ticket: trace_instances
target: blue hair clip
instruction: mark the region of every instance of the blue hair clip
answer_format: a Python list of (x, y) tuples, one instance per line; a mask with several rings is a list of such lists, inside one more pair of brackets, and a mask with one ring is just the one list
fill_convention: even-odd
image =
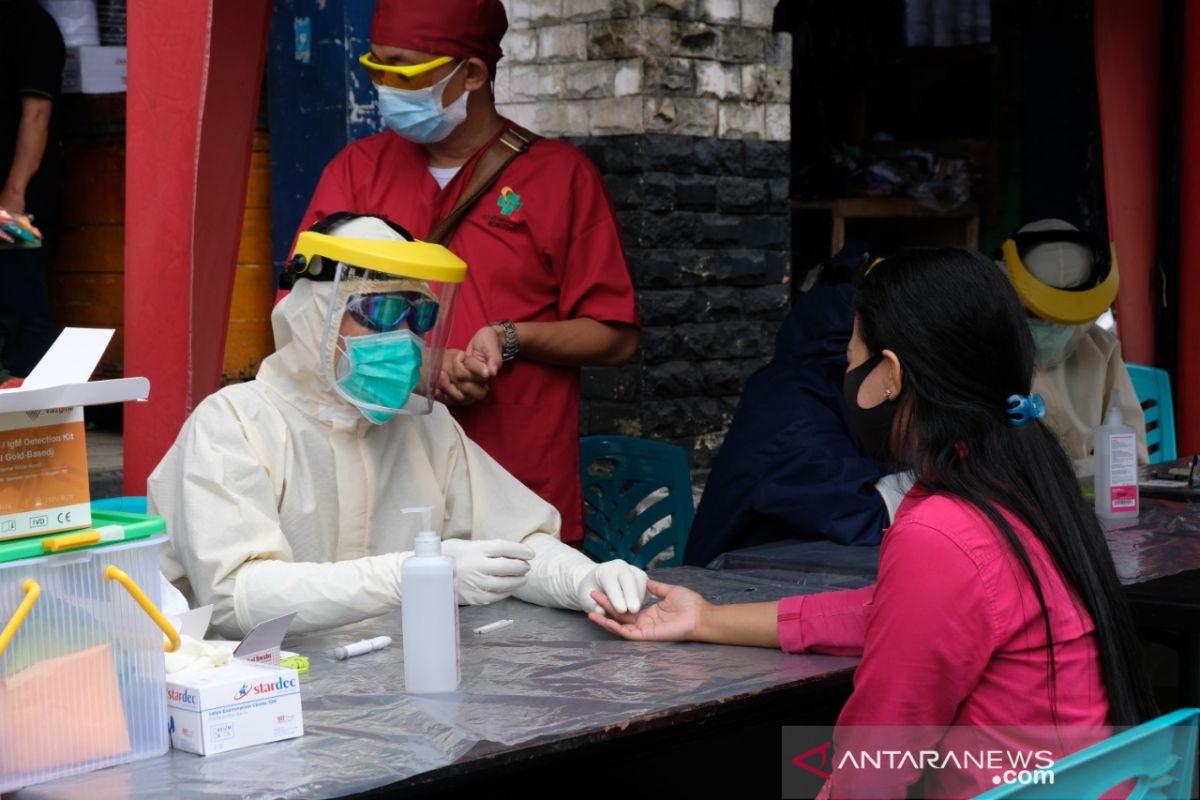
[(1007, 413), (1012, 424), (1018, 427), (1023, 426), (1035, 419), (1040, 419), (1044, 417), (1046, 412), (1044, 400), (1039, 394), (1033, 393), (1027, 396), (1018, 394), (1011, 395), (1008, 399)]

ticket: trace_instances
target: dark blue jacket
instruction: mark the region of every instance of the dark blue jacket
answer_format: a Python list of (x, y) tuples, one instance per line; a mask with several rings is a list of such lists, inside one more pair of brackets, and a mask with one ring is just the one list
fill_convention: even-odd
[(850, 285), (817, 285), (797, 298), (778, 335), (774, 360), (748, 378), (726, 438), (714, 462), (689, 538), (684, 563), (702, 567), (724, 552), (783, 539), (824, 539), (851, 545), (877, 545), (888, 522), (887, 508), (873, 485), (881, 475), (876, 463), (860, 454), (845, 411), (842, 384), (846, 364), (846, 347), (852, 330), (854, 290)]

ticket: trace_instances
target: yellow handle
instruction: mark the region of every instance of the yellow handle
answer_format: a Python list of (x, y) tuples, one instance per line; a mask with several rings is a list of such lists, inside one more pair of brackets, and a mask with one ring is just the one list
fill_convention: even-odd
[(0, 656), (4, 652), (12, 638), (25, 619), (41, 592), (40, 586), (34, 579), (26, 579), (22, 585), (25, 596), (10, 620), (0, 633)]
[(166, 635), (170, 642), (164, 642), (164, 651), (173, 653), (180, 645), (179, 635), (174, 627), (154, 604), (150, 600), (142, 590), (125, 572), (113, 565), (109, 565), (104, 572), (105, 578), (118, 581)]
[(95, 544), (101, 541), (100, 531), (93, 530), (47, 538), (42, 541), (44, 552), (54, 553)]

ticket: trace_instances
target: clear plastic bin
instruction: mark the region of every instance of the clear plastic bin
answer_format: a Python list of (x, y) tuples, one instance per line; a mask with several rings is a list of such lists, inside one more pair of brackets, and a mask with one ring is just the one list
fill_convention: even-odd
[[(0, 671), (0, 792), (68, 775), (163, 754), (169, 748), (165, 697), (164, 634), (141, 603), (158, 605), (160, 593), (158, 551), (166, 536), (155, 536), (45, 556), (0, 562)], [(156, 521), (161, 532), (161, 518), (121, 515)]]

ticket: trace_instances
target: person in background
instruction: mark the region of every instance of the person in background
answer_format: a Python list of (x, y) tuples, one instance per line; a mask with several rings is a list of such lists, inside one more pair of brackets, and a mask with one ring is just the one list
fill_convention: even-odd
[[(900, 252), (871, 268), (861, 286), (844, 383), (854, 427), (867, 450), (882, 449), (918, 476), (882, 541), (877, 583), (863, 588), (793, 597), (770, 603), (713, 605), (686, 588), (650, 581), (649, 589), (663, 600), (636, 613), (622, 613), (596, 593), (613, 618), (592, 614), (593, 621), (617, 635), (636, 640), (687, 640), (781, 648), (788, 652), (860, 656), (852, 694), (840, 714), (834, 736), (835, 753), (863, 748), (918, 751), (1045, 750), (1055, 759), (1108, 736), (1111, 725), (1137, 725), (1156, 714), (1132, 620), (1098, 520), (1081, 494), (1070, 462), (1058, 440), (1038, 416), (1040, 404), (1031, 390), (1035, 347), (1019, 299), (992, 261), (973, 251), (946, 248)], [(905, 797), (922, 774), (918, 762), (900, 762), (878, 770), (835, 767), (825, 793), (834, 797)], [(925, 774), (925, 797), (972, 797), (994, 787), (994, 775), (961, 763)]]
[(456, 558), (456, 583), (460, 604), (484, 604), (511, 596), (533, 603), (576, 610), (597, 608), (590, 590), (602, 587), (622, 609), (639, 609), (647, 581), (644, 571), (618, 560), (597, 564), (559, 540), (559, 512), (517, 481), (466, 436), (441, 403), (433, 402), (429, 364), (439, 364), (463, 263), (443, 248), (413, 241), (405, 230), (377, 217), (338, 212), (299, 236), (291, 274), (300, 278), (271, 314), (277, 350), (263, 362), (255, 380), (222, 388), (199, 404), (148, 481), (148, 509), (165, 517), (172, 542), (162, 559), (162, 573), (199, 604), (214, 604), (213, 625), (226, 636), (239, 637), (264, 620), (295, 611), (292, 630), (305, 631), (343, 625), (394, 610), (401, 601), (401, 563), (411, 555), (422, 517), (404, 510), (429, 506), (445, 553)]
[[(53, 111), (60, 95), (65, 54), (64, 40), (53, 18), (35, 0), (0, 0), (0, 182), (0, 208), (10, 216), (30, 218), (44, 233), (50, 233), (56, 217), (60, 159), (52, 124)], [(0, 364), (13, 375), (25, 378), (56, 339), (47, 294), (47, 249), (40, 247), (0, 247)]]
[(900, 502), (903, 487), (891, 477), (881, 482), (881, 464), (861, 452), (851, 427), (841, 386), (853, 320), (854, 282), (870, 260), (864, 247), (849, 247), (838, 254), (822, 269), (817, 283), (796, 298), (778, 333), (774, 359), (747, 380), (728, 432), (715, 459), (688, 538), (684, 563), (704, 567), (726, 551), (787, 539), (825, 539), (847, 545), (877, 545)]
[(632, 286), (611, 203), (598, 170), (581, 151), (566, 143), (537, 137), (496, 112), (493, 83), (507, 21), (501, 0), (443, 0), (439, 2), (377, 1), (371, 28), (371, 50), (360, 59), (377, 90), (380, 115), (387, 130), (348, 145), (325, 168), (301, 226), (341, 209), (387, 216), (424, 241), (452, 213), (477, 172), (484, 175), (493, 150), (506, 158), (521, 150), (466, 212), (446, 245), (471, 266), (465, 283), (460, 289), (438, 392), (468, 435), (523, 483), (560, 510), (564, 542), (583, 540), (582, 494), (579, 473), (580, 366), (625, 364), (635, 354), (639, 336)]
[(1105, 419), (1111, 394), (1116, 389), (1125, 422), (1137, 431), (1139, 463), (1148, 463), (1144, 416), (1121, 355), (1121, 345), (1115, 334), (1096, 323), (1113, 304), (1118, 288), (1119, 275), (1114, 249), (1095, 247), (1091, 238), (1063, 220), (1045, 219), (1022, 226), (1002, 247), (1003, 265), (1027, 313), (1036, 348), (1033, 389), (1046, 400), (1046, 425), (1058, 435), (1079, 476), (1093, 474), (1092, 431)]

